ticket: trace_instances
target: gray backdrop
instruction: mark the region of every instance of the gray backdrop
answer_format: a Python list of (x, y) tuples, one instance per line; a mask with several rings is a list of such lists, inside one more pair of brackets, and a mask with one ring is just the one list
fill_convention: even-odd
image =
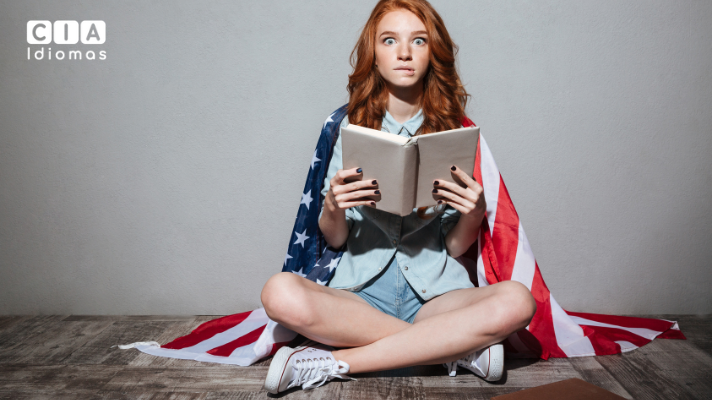
[[(324, 119), (347, 100), (348, 55), (375, 2), (317, 1), (112, 2), (24, 1), (0, 1), (0, 314), (227, 314), (260, 307), (259, 292), (269, 276), (281, 270), (312, 154)], [(562, 306), (569, 310), (608, 313), (712, 313), (711, 233), (712, 137), (712, 1), (432, 1), (459, 47), (459, 67), (464, 84), (473, 97), (467, 111), (487, 139), (519, 213), (547, 285)], [(106, 50), (107, 60), (27, 60), (26, 23), (35, 20), (106, 20), (108, 41), (102, 45), (48, 45), (44, 47)]]

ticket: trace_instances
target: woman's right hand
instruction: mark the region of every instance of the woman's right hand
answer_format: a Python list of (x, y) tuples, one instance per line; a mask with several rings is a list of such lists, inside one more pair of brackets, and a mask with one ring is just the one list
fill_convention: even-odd
[(330, 181), (330, 187), (325, 200), (335, 209), (339, 209), (343, 210), (360, 205), (376, 206), (376, 202), (380, 201), (381, 197), (377, 180), (362, 181), (363, 175), (361, 168), (353, 168), (347, 170), (339, 169)]

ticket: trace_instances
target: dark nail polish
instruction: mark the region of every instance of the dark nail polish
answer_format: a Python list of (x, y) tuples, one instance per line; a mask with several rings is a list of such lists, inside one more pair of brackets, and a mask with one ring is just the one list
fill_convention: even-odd
[(362, 171), (362, 168), (358, 168), (356, 172), (359, 173), (363, 172)]
[(377, 180), (373, 180), (372, 183), (374, 185), (378, 184), (377, 183)]
[(437, 180), (435, 180), (434, 183), (434, 185), (439, 185), (439, 181)]
[(451, 168), (452, 171), (455, 171), (456, 170), (456, 166), (453, 165)]
[(432, 193), (438, 193), (438, 189), (434, 189), (433, 188)]
[(437, 202), (438, 204), (442, 204), (443, 202), (443, 200), (438, 200)]
[(372, 201), (370, 204), (373, 206), (376, 206), (376, 203)]
[(374, 193), (375, 194), (380, 194), (380, 191), (379, 190), (375, 190)]

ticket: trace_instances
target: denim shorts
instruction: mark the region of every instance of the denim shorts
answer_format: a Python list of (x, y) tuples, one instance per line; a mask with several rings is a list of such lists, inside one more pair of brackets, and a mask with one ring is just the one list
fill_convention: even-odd
[(370, 280), (358, 291), (352, 292), (362, 298), (372, 306), (377, 309), (385, 313), (412, 324), (416, 315), (422, 306), (426, 301), (419, 297), (415, 290), (408, 283), (401, 270), (394, 255), (384, 270), (375, 277)]

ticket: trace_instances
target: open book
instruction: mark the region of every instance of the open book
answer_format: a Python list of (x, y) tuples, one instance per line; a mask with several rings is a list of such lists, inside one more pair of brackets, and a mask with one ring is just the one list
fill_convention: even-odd
[(472, 177), (479, 135), (479, 127), (468, 127), (415, 136), (408, 138), (394, 134), (350, 124), (342, 128), (342, 144), (343, 170), (358, 167), (363, 168), (363, 180), (377, 179), (381, 198), (376, 204), (377, 209), (403, 216), (410, 214), (414, 208), (432, 206), (437, 204), (438, 195), (432, 193), (433, 181), (437, 179), (453, 182), (450, 167), (454, 164)]

